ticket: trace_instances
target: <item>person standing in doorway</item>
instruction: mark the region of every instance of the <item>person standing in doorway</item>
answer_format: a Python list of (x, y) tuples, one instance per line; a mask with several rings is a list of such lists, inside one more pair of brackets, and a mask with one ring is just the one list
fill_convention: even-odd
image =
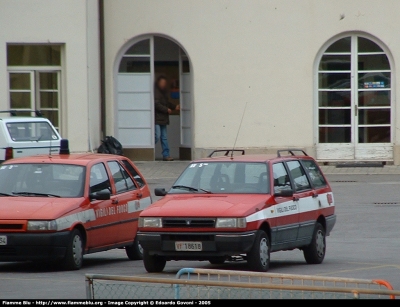
[(155, 115), (155, 143), (156, 145), (160, 139), (161, 142), (163, 161), (171, 161), (175, 160), (170, 156), (170, 151), (168, 143), (167, 132), (167, 125), (169, 125), (169, 116), (173, 110), (180, 110), (180, 104), (176, 105), (169, 101), (168, 97), (168, 93), (167, 80), (165, 76), (161, 76), (156, 79), (154, 91)]

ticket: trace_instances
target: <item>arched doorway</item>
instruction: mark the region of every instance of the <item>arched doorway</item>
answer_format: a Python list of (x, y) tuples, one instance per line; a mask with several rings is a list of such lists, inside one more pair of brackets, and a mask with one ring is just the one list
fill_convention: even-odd
[(367, 37), (355, 34), (345, 36), (330, 43), (320, 56), (317, 66), (316, 96), (317, 104), (317, 131), (316, 135), (317, 155), (318, 160), (357, 160), (386, 161), (393, 160), (393, 105), (392, 76), (390, 59), (383, 46)]
[(192, 77), (190, 63), (188, 57), (182, 48), (175, 42), (167, 38), (159, 36), (146, 36), (134, 40), (126, 46), (118, 63), (118, 70), (116, 83), (115, 134), (130, 158), (137, 160), (148, 160), (161, 159), (161, 153), (160, 144), (155, 145), (154, 130), (154, 107), (153, 90), (154, 80), (161, 74), (166, 76), (170, 85), (170, 101), (181, 106), (180, 111), (174, 111), (170, 116), (170, 124), (168, 128), (168, 138), (172, 158), (183, 160), (191, 160), (192, 136), (192, 113), (193, 109), (192, 98)]

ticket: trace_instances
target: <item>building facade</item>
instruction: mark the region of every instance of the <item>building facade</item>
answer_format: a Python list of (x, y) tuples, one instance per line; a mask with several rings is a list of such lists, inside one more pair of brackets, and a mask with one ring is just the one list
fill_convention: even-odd
[(85, 151), (92, 150), (98, 146), (100, 141), (100, 99), (99, 14), (97, 1), (66, 0), (0, 0), (0, 46), (0, 111), (13, 109), (20, 111), (19, 115), (33, 115), (35, 110), (40, 110), (58, 129), (62, 137), (70, 139), (70, 146), (72, 151)]
[[(104, 135), (113, 135), (123, 144), (125, 154), (135, 160), (151, 160), (161, 158), (159, 144), (154, 144), (154, 120), (153, 83), (159, 74), (167, 75), (170, 83), (170, 100), (181, 105), (181, 110), (172, 114), (168, 130), (172, 156), (177, 159), (190, 159), (205, 156), (214, 149), (236, 148), (255, 153), (272, 152), (284, 148), (301, 148), (322, 162), (353, 161), (378, 161), (400, 164), (400, 111), (396, 104), (399, 89), (396, 82), (400, 57), (400, 42), (397, 38), (397, 13), (400, 9), (400, 2), (395, 0), (272, 1), (268, 0), (237, 1), (137, 0), (52, 0), (1, 0), (0, 22), (5, 30), (0, 35), (0, 71), (0, 85), (1, 108), (41, 109), (55, 121), (64, 137), (68, 137), (73, 150), (95, 150)], [(43, 59), (30, 62), (29, 52), (42, 55)]]

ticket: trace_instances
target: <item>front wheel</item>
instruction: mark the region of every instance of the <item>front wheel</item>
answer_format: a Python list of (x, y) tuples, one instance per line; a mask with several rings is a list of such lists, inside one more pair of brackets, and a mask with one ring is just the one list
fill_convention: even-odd
[(270, 263), (270, 244), (268, 236), (264, 230), (258, 230), (256, 234), (255, 240), (253, 245), (251, 249), (247, 254), (247, 262), (251, 270), (255, 271), (264, 272), (268, 271)]
[(165, 267), (166, 263), (166, 259), (163, 257), (155, 255), (150, 255), (148, 251), (144, 250), (143, 251), (143, 261), (145, 269), (150, 273), (155, 273), (162, 272)]
[(82, 267), (83, 259), (84, 248), (82, 236), (81, 232), (77, 229), (74, 229), (71, 233), (70, 240), (68, 244), (65, 258), (63, 259), (62, 266), (67, 270), (77, 270), (81, 268)]
[(313, 237), (311, 242), (308, 246), (303, 249), (303, 253), (306, 261), (309, 264), (321, 264), (325, 256), (326, 248), (326, 237), (325, 230), (321, 224), (317, 222), (314, 230)]
[(133, 245), (127, 246), (125, 248), (126, 253), (129, 259), (132, 260), (143, 260), (143, 249), (140, 244), (137, 238), (137, 236), (134, 241)]

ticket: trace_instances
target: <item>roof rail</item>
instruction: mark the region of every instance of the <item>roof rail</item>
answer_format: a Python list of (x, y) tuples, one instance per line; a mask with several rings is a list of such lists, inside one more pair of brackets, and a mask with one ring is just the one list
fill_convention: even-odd
[(35, 116), (38, 117), (43, 117), (43, 115), (41, 111), (39, 110), (8, 110), (0, 110), (0, 113), (8, 113), (12, 116), (18, 116), (17, 113), (20, 112), (26, 112), (35, 113)]
[(209, 157), (209, 158), (213, 156), (216, 153), (221, 152), (225, 152), (225, 154), (223, 155), (228, 156), (230, 152), (233, 156), (233, 152), (241, 152), (242, 155), (245, 155), (245, 150), (233, 149), (227, 149), (223, 150), (215, 150), (207, 156)]
[(297, 155), (293, 152), (301, 152), (304, 156), (308, 156), (308, 155), (304, 150), (300, 149), (287, 149), (285, 150), (277, 150), (277, 156), (280, 157), (281, 157), (281, 153), (283, 152), (287, 152), (291, 154), (292, 156), (296, 156)]

